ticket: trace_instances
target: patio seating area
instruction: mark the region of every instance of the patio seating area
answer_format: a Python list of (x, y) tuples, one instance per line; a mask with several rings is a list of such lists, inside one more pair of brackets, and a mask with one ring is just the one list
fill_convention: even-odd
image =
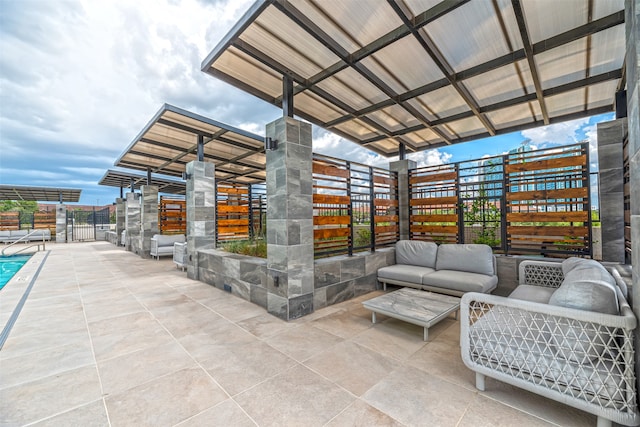
[[(465, 367), (460, 357), (459, 324), (452, 316), (430, 328), (429, 342), (422, 342), (422, 327), (381, 316), (375, 326), (361, 302), (380, 295), (379, 291), (322, 309), (301, 319), (285, 322), (265, 312), (262, 308), (212, 286), (184, 277), (169, 258), (150, 261), (105, 242), (48, 245), (50, 252), (15, 325), (0, 354), (0, 425), (182, 425), (261, 425), (349, 425), (560, 425), (571, 426), (596, 425), (594, 416), (489, 378), (484, 393), (476, 390), (474, 373)], [(0, 303), (0, 321), (3, 325), (24, 290), (26, 275), (14, 277), (15, 285), (5, 288)]]

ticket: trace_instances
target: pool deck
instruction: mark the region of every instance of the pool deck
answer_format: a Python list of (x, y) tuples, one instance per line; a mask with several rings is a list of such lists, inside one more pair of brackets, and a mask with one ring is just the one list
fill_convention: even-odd
[[(187, 278), (169, 259), (145, 260), (105, 242), (46, 245), (50, 253), (0, 354), (0, 426), (353, 426), (436, 426), (551, 425), (574, 426), (597, 425), (595, 416), (488, 378), (486, 392), (475, 390), (473, 373), (460, 361), (459, 323), (451, 317), (430, 328), (428, 343), (422, 340), (422, 327), (382, 316), (374, 326), (361, 301), (380, 295), (381, 291), (320, 310), (304, 318), (287, 323), (266, 313), (263, 309), (216, 288)], [(0, 328), (4, 326), (26, 286), (24, 280), (0, 290)]]

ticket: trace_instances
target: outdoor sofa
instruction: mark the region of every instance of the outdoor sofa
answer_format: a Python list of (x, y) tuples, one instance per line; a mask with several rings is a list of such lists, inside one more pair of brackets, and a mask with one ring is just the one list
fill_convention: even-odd
[(507, 297), (474, 293), (464, 294), (461, 304), (461, 355), (466, 366), (476, 372), (476, 386), (480, 391), (485, 389), (485, 375), (596, 415), (598, 419), (598, 426), (609, 426), (613, 422), (631, 426), (640, 424), (636, 396), (633, 337), (637, 321), (627, 301), (627, 287), (616, 271), (609, 271), (596, 261), (571, 257), (561, 263), (538, 261), (523, 261), (519, 268), (519, 286)]
[(444, 244), (438, 245), (432, 242), (409, 240), (401, 240), (395, 244), (395, 264), (378, 269), (377, 278), (385, 290), (387, 283), (402, 286), (409, 287), (457, 296), (460, 296), (467, 292), (477, 292), (488, 293), (496, 288), (498, 281), (496, 263), (496, 259), (488, 245), (478, 244)]
[(27, 229), (23, 230), (0, 230), (0, 242), (6, 243), (10, 243), (15, 242), (19, 240), (22, 242), (40, 241), (44, 240), (49, 241), (51, 240), (51, 233), (49, 229)]
[(185, 234), (167, 235), (155, 234), (151, 239), (150, 255), (158, 260), (160, 256), (173, 255), (174, 251), (174, 243), (185, 243)]

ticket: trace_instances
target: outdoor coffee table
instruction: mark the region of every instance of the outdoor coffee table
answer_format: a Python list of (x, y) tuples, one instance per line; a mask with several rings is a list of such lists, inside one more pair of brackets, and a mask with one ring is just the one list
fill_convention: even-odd
[(436, 293), (408, 288), (403, 288), (363, 302), (363, 306), (367, 309), (372, 311), (372, 323), (376, 324), (376, 314), (378, 313), (424, 327), (424, 341), (428, 341), (428, 329), (442, 320), (447, 317), (450, 313), (455, 312), (456, 320), (460, 305), (460, 298)]

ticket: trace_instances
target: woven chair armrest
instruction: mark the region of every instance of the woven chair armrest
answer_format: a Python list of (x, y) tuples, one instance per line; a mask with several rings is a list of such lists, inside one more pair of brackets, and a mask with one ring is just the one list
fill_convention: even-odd
[(519, 268), (519, 285), (531, 285), (545, 287), (558, 288), (561, 284), (564, 278), (562, 270), (562, 264), (557, 262), (527, 260), (520, 263)]
[(621, 305), (621, 315), (615, 315), (563, 307), (488, 294), (471, 292), (466, 294), (462, 297), (461, 304), (461, 321), (463, 326), (469, 324), (470, 307), (476, 302), (492, 306), (500, 306), (509, 307), (524, 311), (580, 321), (609, 327), (620, 328), (631, 331), (636, 328), (637, 324), (636, 318), (628, 304)]

